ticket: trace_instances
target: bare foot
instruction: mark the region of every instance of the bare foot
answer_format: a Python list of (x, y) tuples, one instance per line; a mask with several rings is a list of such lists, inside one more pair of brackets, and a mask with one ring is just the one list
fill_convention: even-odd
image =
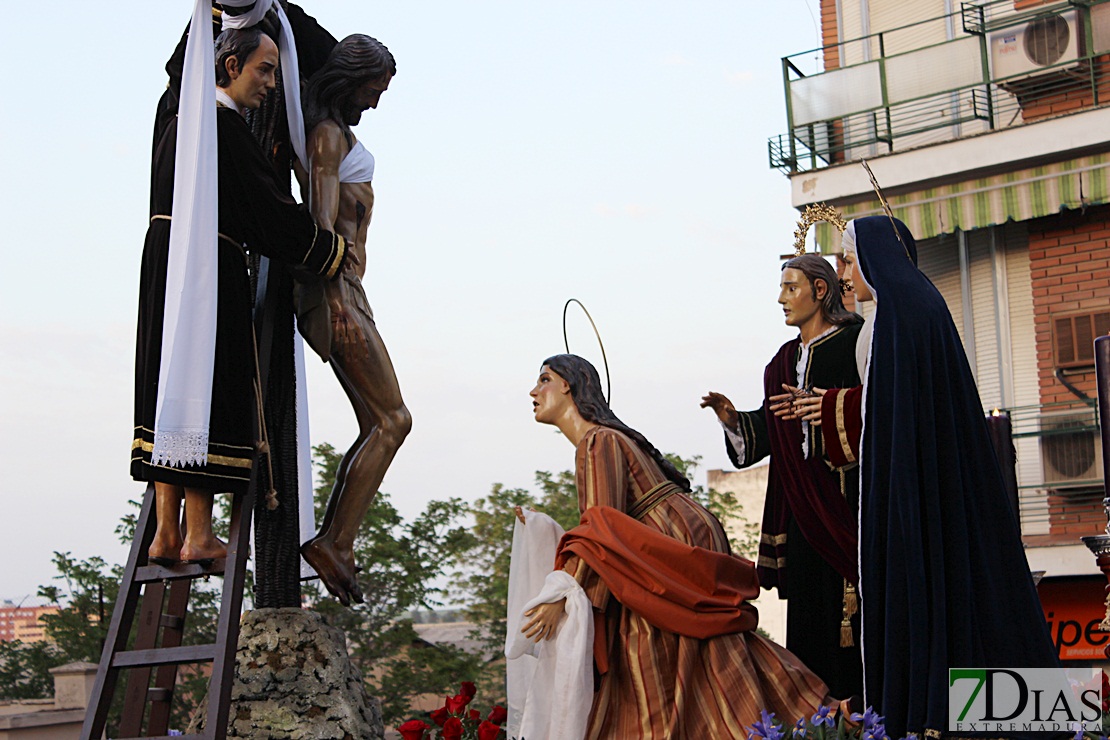
[(316, 570), (328, 591), (346, 607), (353, 601), (361, 604), (365, 599), (355, 577), (355, 567), (352, 562), (348, 563), (326, 540), (314, 538), (303, 545), (301, 549), (302, 556)]
[(209, 540), (195, 543), (190, 541), (187, 536), (185, 542), (181, 548), (180, 555), (182, 562), (191, 563), (206, 563), (216, 560), (226, 558), (227, 554), (226, 544), (217, 538), (213, 537)]
[(152, 563), (165, 566), (174, 564), (180, 560), (182, 547), (182, 540), (180, 532), (173, 528), (168, 533), (159, 528), (156, 532), (153, 540), (148, 550), (148, 561)]

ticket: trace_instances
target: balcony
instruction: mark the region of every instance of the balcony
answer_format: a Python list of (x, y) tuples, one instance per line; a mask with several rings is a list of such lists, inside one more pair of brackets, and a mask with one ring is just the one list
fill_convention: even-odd
[(1075, 542), (1079, 536), (1100, 533), (1106, 525), (1106, 517), (1102, 506), (1104, 473), (1096, 402), (1092, 400), (1008, 408), (1017, 456), (1017, 482), (1021, 527), (1027, 543)]
[(962, 4), (957, 12), (783, 58), (782, 67), (789, 132), (768, 140), (770, 166), (792, 175), (855, 160), (1012, 128), (1053, 117), (1110, 104), (1110, 0), (1079, 0), (1030, 8), (1021, 0), (994, 0)]

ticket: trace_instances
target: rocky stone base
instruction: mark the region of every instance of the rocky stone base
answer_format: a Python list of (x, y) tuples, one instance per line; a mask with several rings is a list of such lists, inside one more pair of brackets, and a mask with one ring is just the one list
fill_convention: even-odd
[[(349, 661), (344, 634), (338, 628), (328, 626), (316, 612), (290, 608), (254, 610), (243, 616), (236, 657), (236, 671), (227, 737), (266, 740), (358, 740), (383, 738), (384, 730), (379, 701), (367, 695), (361, 674)], [(189, 734), (203, 729), (206, 707), (202, 706), (190, 725)]]

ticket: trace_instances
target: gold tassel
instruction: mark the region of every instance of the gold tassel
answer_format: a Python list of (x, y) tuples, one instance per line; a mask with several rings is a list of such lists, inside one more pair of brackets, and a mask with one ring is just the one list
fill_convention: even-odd
[(267, 509), (271, 511), (275, 510), (279, 505), (276, 489), (272, 488), (268, 492), (265, 497)]
[(843, 616), (840, 629), (840, 646), (843, 648), (854, 646), (854, 637), (851, 622), (851, 617), (858, 612), (858, 601), (856, 591), (852, 584), (845, 580), (844, 582), (843, 601)]

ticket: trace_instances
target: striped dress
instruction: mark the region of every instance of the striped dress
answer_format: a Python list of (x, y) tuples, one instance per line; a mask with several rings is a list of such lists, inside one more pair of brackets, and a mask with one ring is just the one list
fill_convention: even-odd
[[(687, 738), (691, 740), (747, 738), (749, 726), (760, 719), (760, 709), (775, 713), (789, 727), (798, 717), (811, 715), (819, 706), (830, 703), (826, 685), (786, 649), (752, 632), (739, 632), (702, 640), (665, 631), (613, 600), (599, 576), (573, 555), (564, 568), (577, 579), (602, 617), (597, 624), (606, 636), (608, 670), (599, 677), (586, 738)], [(656, 463), (622, 432), (599, 426), (587, 432), (576, 449), (576, 477), (580, 510), (603, 505), (627, 512), (631, 505), (666, 478)], [(730, 551), (726, 536), (715, 516), (683, 494), (674, 494), (643, 516), (642, 523), (684, 543), (720, 552)]]

